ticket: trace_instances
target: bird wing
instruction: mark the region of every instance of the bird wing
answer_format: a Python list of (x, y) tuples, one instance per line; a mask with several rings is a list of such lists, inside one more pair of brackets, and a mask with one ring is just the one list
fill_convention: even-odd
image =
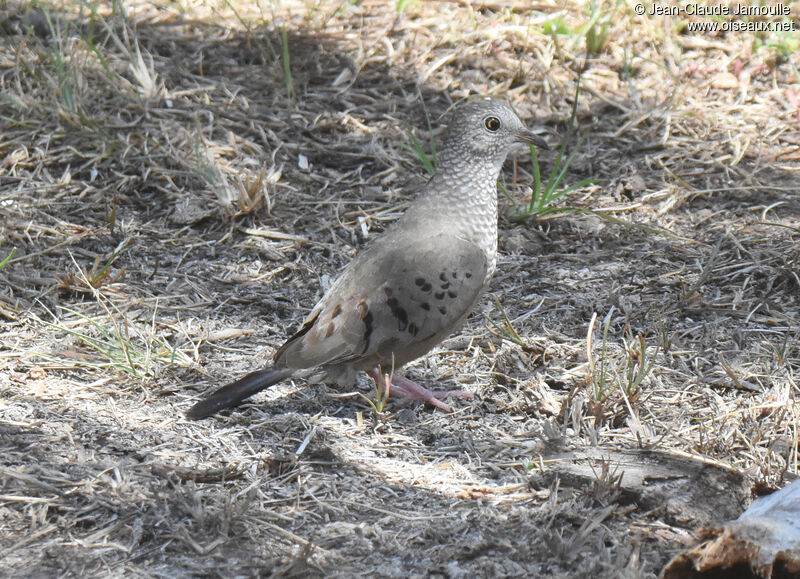
[(443, 232), (421, 238), (418, 231), (408, 231), (397, 235), (387, 235), (356, 257), (310, 314), (299, 331), (276, 352), (275, 363), (278, 367), (303, 368), (321, 366), (348, 365), (365, 368), (379, 364), (399, 366), (424, 354), (458, 327), (473, 309), (484, 289), (488, 265), (485, 253), (478, 246), (455, 235)]

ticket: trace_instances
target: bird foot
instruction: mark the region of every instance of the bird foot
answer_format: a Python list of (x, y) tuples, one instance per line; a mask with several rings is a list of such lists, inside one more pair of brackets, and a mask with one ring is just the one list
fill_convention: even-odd
[[(461, 398), (468, 399), (472, 397), (472, 393), (464, 390), (430, 390), (411, 380), (402, 376), (396, 374), (391, 376), (391, 388), (389, 388), (389, 394), (396, 397), (401, 398), (404, 403), (409, 403), (416, 400), (422, 400), (444, 411), (451, 412), (451, 407), (439, 399), (451, 396), (456, 396)], [(367, 371), (367, 374), (377, 382), (385, 380), (377, 369)]]

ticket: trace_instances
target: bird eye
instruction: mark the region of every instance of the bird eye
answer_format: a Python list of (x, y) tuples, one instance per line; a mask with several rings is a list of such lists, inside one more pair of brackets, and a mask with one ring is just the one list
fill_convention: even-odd
[(494, 132), (498, 131), (501, 125), (500, 121), (497, 117), (489, 116), (484, 121), (485, 126), (489, 131)]

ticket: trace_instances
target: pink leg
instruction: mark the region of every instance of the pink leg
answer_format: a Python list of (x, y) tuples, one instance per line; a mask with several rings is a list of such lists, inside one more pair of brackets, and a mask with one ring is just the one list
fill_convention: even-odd
[[(472, 397), (472, 393), (462, 390), (430, 390), (405, 377), (396, 374), (392, 376), (389, 394), (401, 398), (406, 402), (417, 400), (422, 400), (447, 412), (451, 411), (450, 407), (438, 399), (450, 396), (456, 396), (467, 399)], [(377, 369), (367, 371), (367, 374), (377, 382), (385, 380)]]

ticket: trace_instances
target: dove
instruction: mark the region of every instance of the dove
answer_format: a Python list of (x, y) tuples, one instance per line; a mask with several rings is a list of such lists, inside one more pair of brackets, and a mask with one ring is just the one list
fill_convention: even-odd
[(408, 400), (422, 400), (448, 412), (451, 408), (440, 399), (450, 395), (469, 398), (470, 392), (430, 390), (401, 375), (400, 368), (425, 354), (460, 328), (480, 300), (495, 269), (497, 256), (497, 179), (507, 156), (517, 145), (529, 143), (547, 149), (547, 141), (528, 129), (509, 105), (498, 100), (484, 99), (464, 103), (454, 110), (441, 140), (435, 173), (419, 191), (404, 215), (350, 262), (305, 319), (299, 330), (275, 352), (271, 366), (252, 372), (194, 404), (187, 412), (187, 418), (199, 419), (233, 407), (250, 396), (288, 378), (351, 385), (360, 370), (387, 387), (389, 394)]

